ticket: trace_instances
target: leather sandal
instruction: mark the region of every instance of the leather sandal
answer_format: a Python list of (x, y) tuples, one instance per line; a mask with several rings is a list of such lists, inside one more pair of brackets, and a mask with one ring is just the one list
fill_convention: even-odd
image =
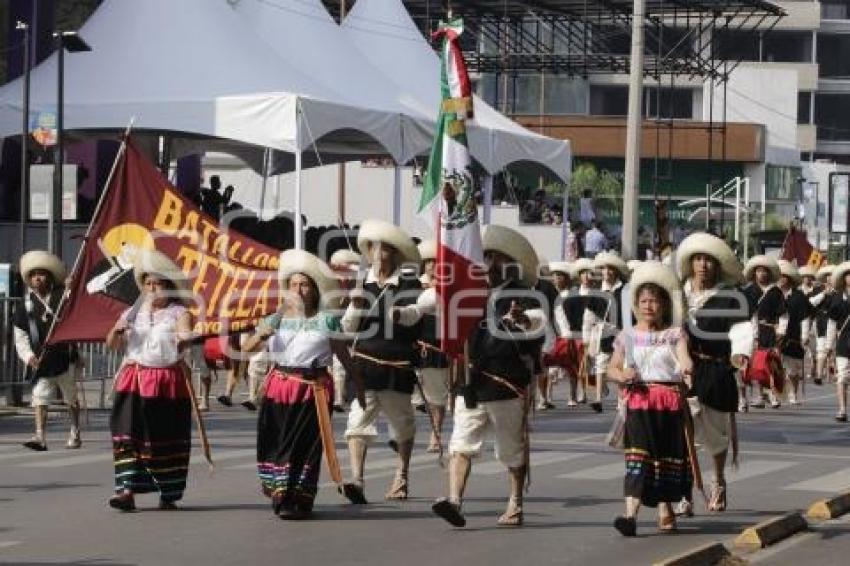
[(510, 497), (507, 510), (499, 518), (497, 522), (498, 526), (522, 526), (524, 519), (521, 501), (514, 497)]
[(341, 489), (341, 493), (353, 504), (360, 505), (368, 504), (365, 494), (364, 488), (362, 484), (354, 483), (344, 483)]
[(108, 502), (109, 506), (120, 511), (129, 512), (136, 510), (134, 495), (130, 492), (125, 491), (110, 498)]
[(466, 525), (466, 521), (461, 513), (459, 504), (445, 498), (440, 498), (432, 506), (432, 510), (435, 514), (443, 519), (453, 526), (458, 527), (463, 527)]
[(727, 506), (726, 491), (726, 484), (724, 480), (723, 482), (716, 482), (712, 491), (712, 496), (708, 508), (710, 511), (721, 512), (725, 511)]
[(618, 516), (613, 523), (614, 528), (624, 537), (636, 537), (636, 519), (633, 517)]
[(408, 499), (408, 481), (407, 477), (396, 475), (389, 489), (385, 495), (385, 500), (404, 500)]
[(28, 441), (23, 443), (23, 446), (29, 449), (36, 451), (47, 451), (47, 446), (43, 439), (38, 437), (34, 437)]

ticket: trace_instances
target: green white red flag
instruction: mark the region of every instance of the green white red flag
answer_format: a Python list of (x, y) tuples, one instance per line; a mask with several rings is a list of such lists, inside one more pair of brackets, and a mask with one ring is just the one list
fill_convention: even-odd
[(487, 281), (483, 258), (482, 242), (472, 172), (472, 160), (468, 149), (466, 124), (473, 116), (473, 108), (471, 86), (458, 38), (463, 31), (462, 19), (455, 19), (448, 23), (442, 22), (431, 38), (441, 41), (441, 104), (434, 142), (431, 151), (418, 212), (435, 227), (438, 246), (436, 269), (437, 291), (440, 308), (442, 350), (453, 357), (463, 353), (464, 344), (473, 326), (483, 317), (486, 300)]

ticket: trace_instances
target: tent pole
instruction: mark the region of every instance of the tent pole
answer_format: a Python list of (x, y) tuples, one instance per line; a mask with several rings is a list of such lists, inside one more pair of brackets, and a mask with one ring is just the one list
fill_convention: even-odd
[(295, 166), (294, 191), (295, 189), (294, 202), (294, 247), (299, 250), (303, 250), (303, 226), (302, 211), (301, 192), (302, 188), (301, 183), (302, 155), (302, 137), (301, 133), (302, 111), (299, 103), (296, 108), (296, 115)]
[(267, 184), (270, 168), (270, 148), (265, 148), (263, 162), (263, 172), (259, 209), (260, 218), (265, 217), (265, 201), (267, 188)]
[(561, 245), (561, 259), (562, 261), (566, 260), (567, 252), (566, 244), (570, 226), (569, 211), (569, 185), (565, 184), (563, 188), (562, 203)]
[(484, 176), (482, 184), (483, 192), (483, 204), (482, 225), (489, 225), (491, 222), (491, 217), (493, 193), (493, 176), (488, 173)]
[(393, 171), (393, 208), (392, 212), (393, 216), (393, 224), (400, 227), (401, 221), (401, 169), (399, 165), (394, 164)]

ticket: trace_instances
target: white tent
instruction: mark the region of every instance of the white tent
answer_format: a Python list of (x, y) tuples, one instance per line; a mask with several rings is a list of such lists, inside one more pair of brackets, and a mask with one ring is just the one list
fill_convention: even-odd
[[(440, 76), (439, 59), (417, 28), (400, 0), (357, 0), (341, 27), (361, 53), (377, 67), (411, 98), (408, 103), (435, 120), (440, 100), (439, 82)], [(469, 131), (470, 150), (477, 161), (492, 175), (514, 162), (529, 161), (544, 165), (566, 182), (570, 179), (571, 157), (569, 142), (545, 137), (529, 131), (498, 112), (476, 96), (474, 102), (475, 118)]]
[[(122, 129), (134, 115), (137, 129), (181, 132), (208, 137), (229, 139), (291, 153), (306, 149), (328, 132), (341, 131), (340, 138), (326, 140), (335, 152), (354, 154), (375, 152), (367, 143), (374, 139), (395, 159), (403, 158), (400, 108), (367, 107), (348, 84), (335, 89), (280, 56), (237, 16), (226, 0), (146, 0), (142, 2), (106, 0), (79, 32), (92, 47), (93, 52), (65, 55), (65, 128), (69, 130)], [(57, 63), (55, 54), (32, 71), (32, 111), (55, 109)], [(19, 135), (21, 126), (21, 78), (0, 88), (0, 136)], [(351, 132), (367, 133), (367, 140), (353, 136)], [(294, 51), (289, 59), (295, 60), (300, 55)]]

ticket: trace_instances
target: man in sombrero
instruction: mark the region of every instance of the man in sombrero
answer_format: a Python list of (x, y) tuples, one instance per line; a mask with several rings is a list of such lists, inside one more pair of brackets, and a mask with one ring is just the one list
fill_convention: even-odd
[(815, 310), (815, 367), (814, 384), (819, 385), (830, 377), (831, 354), (827, 340), (827, 330), (830, 310), (834, 301), (841, 299), (832, 286), (831, 277), (835, 269), (834, 265), (828, 264), (821, 267), (816, 274), (817, 281), (821, 284), (820, 291), (809, 299)]
[(35, 451), (47, 451), (46, 432), (47, 412), (50, 401), (59, 388), (69, 409), (71, 428), (66, 448), (76, 449), (81, 446), (79, 423), (80, 414), (74, 370), (79, 360), (76, 349), (67, 344), (45, 345), (45, 341), (54, 319), (64, 291), (65, 267), (59, 258), (45, 251), (35, 250), (25, 253), (20, 260), (20, 272), (26, 287), (23, 308), (16, 310), (14, 322), (14, 336), (17, 355), (26, 366), (29, 378), (34, 383), (31, 403), (35, 410), (35, 435), (23, 445)]

